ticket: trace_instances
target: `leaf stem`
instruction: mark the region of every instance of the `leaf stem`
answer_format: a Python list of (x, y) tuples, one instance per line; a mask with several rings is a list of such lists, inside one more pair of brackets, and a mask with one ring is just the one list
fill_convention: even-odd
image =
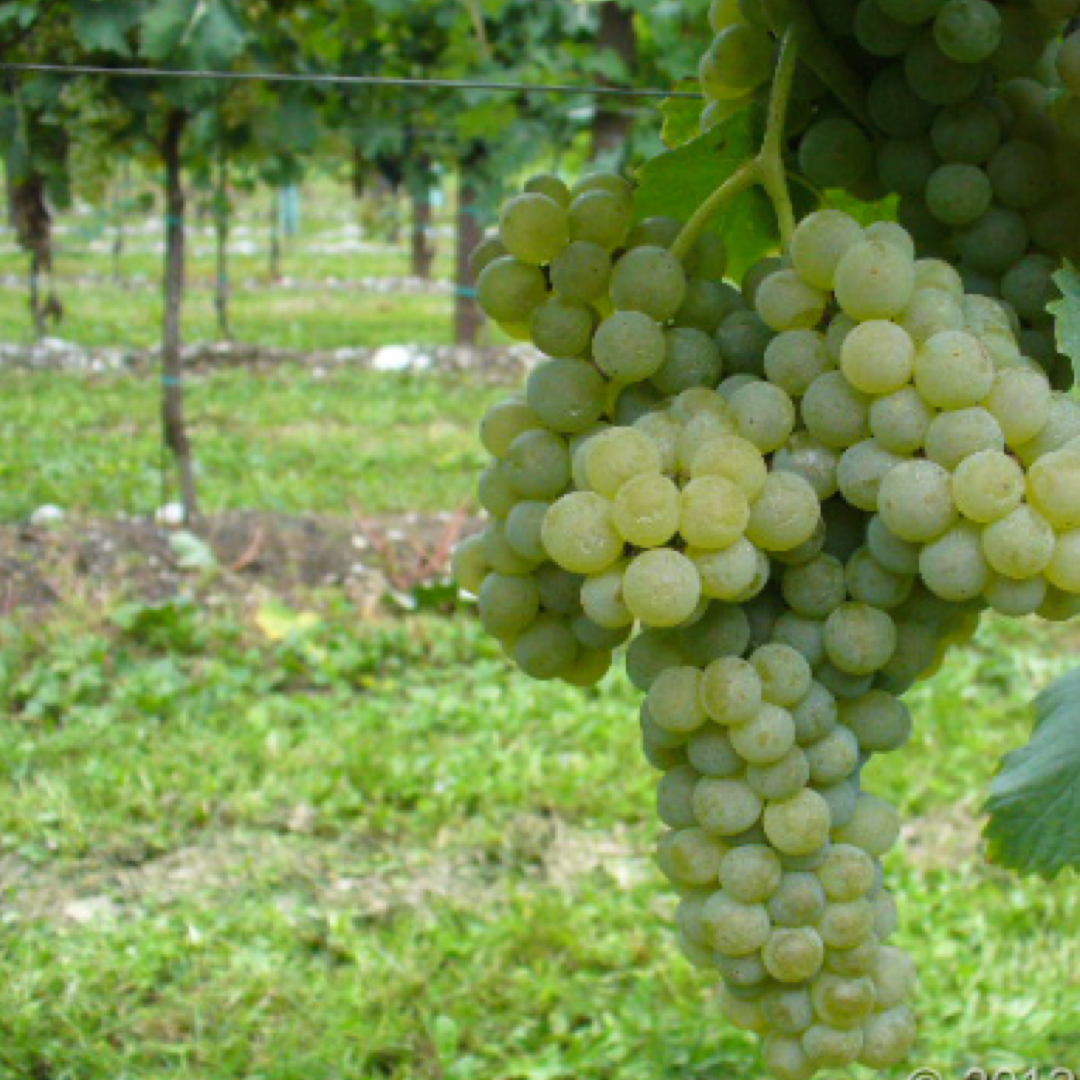
[(704, 201), (684, 227), (672, 246), (671, 251), (678, 259), (685, 260), (691, 250), (705, 232), (723, 206), (761, 180), (760, 158), (756, 157), (741, 166), (736, 172), (729, 177)]

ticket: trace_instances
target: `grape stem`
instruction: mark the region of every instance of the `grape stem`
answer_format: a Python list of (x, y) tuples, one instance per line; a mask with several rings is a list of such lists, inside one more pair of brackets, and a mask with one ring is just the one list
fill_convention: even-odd
[(781, 41), (780, 54), (770, 95), (765, 136), (760, 152), (724, 181), (699, 207), (681, 231), (670, 251), (678, 258), (684, 260), (712, 223), (722, 208), (754, 185), (761, 185), (771, 201), (777, 216), (782, 246), (787, 249), (795, 226), (794, 213), (783, 160), (783, 138), (788, 105), (797, 64), (799, 48), (797, 28), (793, 24), (785, 30)]

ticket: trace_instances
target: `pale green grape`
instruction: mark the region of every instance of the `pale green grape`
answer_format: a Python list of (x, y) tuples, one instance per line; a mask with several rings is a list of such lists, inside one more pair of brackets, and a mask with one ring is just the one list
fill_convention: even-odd
[(832, 365), (826, 349), (824, 337), (818, 332), (811, 330), (795, 330), (782, 332), (770, 342), (764, 357), (765, 371), (769, 381), (792, 397), (802, 397), (817, 377), (829, 370)]
[(889, 394), (903, 387), (911, 379), (915, 362), (915, 342), (903, 328), (885, 320), (873, 320), (862, 323), (853, 329), (844, 342), (841, 359), (843, 373), (856, 389), (871, 395)]
[(810, 666), (801, 654), (789, 646), (773, 643), (760, 646), (749, 656), (749, 661), (761, 678), (763, 700), (778, 706), (790, 707), (798, 703), (809, 691), (812, 679)]
[(867, 240), (878, 241), (892, 245), (904, 254), (906, 258), (914, 259), (916, 253), (914, 240), (908, 232), (897, 222), (885, 221), (878, 221), (867, 226), (865, 233)]
[(814, 873), (800, 871), (785, 871), (778, 887), (768, 902), (767, 909), (774, 924), (779, 927), (803, 927), (815, 925), (826, 907), (827, 899), (820, 882)]
[(782, 855), (801, 856), (815, 854), (828, 842), (831, 819), (828, 805), (820, 795), (807, 787), (790, 799), (770, 803), (764, 810), (763, 820), (765, 832), (769, 840)]
[(530, 324), (530, 333), (535, 344), (540, 351), (553, 358), (579, 358), (587, 355), (593, 334), (593, 317), (589, 310), (579, 304), (554, 296), (540, 304), (533, 312)]
[(585, 304), (595, 301), (607, 294), (612, 268), (611, 257), (604, 247), (587, 241), (575, 240), (555, 256), (551, 263), (550, 274), (552, 287), (557, 295), (573, 303)]
[(695, 827), (697, 823), (695, 812), (696, 794), (701, 778), (690, 765), (684, 764), (671, 769), (660, 780), (657, 787), (657, 812), (661, 821), (671, 829), (683, 829)]
[(677, 445), (677, 463), (679, 471), (685, 474), (689, 472), (690, 464), (705, 445), (733, 434), (733, 422), (730, 417), (713, 412), (702, 412), (685, 421), (679, 434)]
[(513, 639), (529, 626), (538, 616), (540, 602), (539, 591), (534, 580), (529, 577), (492, 573), (485, 578), (479, 591), (479, 610), (482, 623), (487, 631), (501, 640)]
[(511, 398), (497, 403), (488, 410), (481, 421), (480, 430), (481, 441), (486, 449), (495, 457), (502, 458), (506, 456), (513, 441), (524, 432), (542, 427), (542, 422), (522, 399)]
[(547, 297), (547, 287), (543, 272), (538, 267), (527, 264), (511, 256), (504, 256), (496, 259), (488, 264), (480, 274), (477, 285), (479, 304), (488, 316), (500, 323), (513, 324), (528, 324), (533, 312)]
[(760, 1004), (757, 1000), (750, 999), (744, 1000), (734, 997), (726, 988), (722, 988), (720, 996), (720, 1006), (724, 1015), (733, 1025), (741, 1030), (764, 1034), (767, 1030), (767, 1025), (763, 1016)]
[(580, 595), (583, 579), (580, 575), (571, 573), (548, 561), (535, 570), (535, 577), (540, 593), (542, 606), (547, 611), (557, 614), (569, 616), (576, 614), (580, 609)]
[(917, 573), (919, 549), (917, 544), (903, 540), (891, 533), (879, 514), (871, 518), (867, 531), (867, 544), (874, 558), (886, 570), (896, 575), (907, 576)]
[(564, 208), (569, 206), (571, 199), (571, 193), (565, 182), (557, 176), (552, 174), (539, 174), (530, 178), (524, 185), (525, 192), (545, 195)]
[(743, 771), (743, 762), (734, 749), (727, 733), (722, 728), (710, 723), (700, 728), (692, 735), (687, 744), (687, 754), (690, 764), (705, 777), (722, 778), (731, 778)]
[(763, 689), (760, 676), (753, 666), (741, 659), (733, 657), (723, 657), (712, 662), (703, 672), (701, 687), (701, 702), (708, 715), (716, 722), (726, 727), (738, 727), (751, 721), (760, 712), (763, 702)]
[(725, 855), (719, 868), (719, 884), (730, 898), (745, 904), (763, 904), (775, 893), (780, 884), (783, 873), (780, 859), (777, 853), (766, 845), (754, 844), (731, 849)]
[(619, 535), (628, 543), (645, 548), (659, 547), (667, 543), (678, 530), (680, 521), (680, 491), (671, 479), (658, 473), (644, 473), (629, 479), (619, 488), (613, 503), (612, 520)]
[(701, 60), (698, 72), (703, 94), (709, 98), (723, 100), (738, 98), (755, 89), (769, 78), (774, 50), (773, 42), (764, 31), (744, 22), (734, 22), (719, 32)]
[(789, 712), (780, 707), (765, 702), (751, 721), (732, 728), (730, 735), (733, 746), (743, 759), (753, 765), (767, 765), (781, 760), (795, 744), (795, 731), (794, 722)]
[(792, 433), (796, 420), (796, 410), (789, 396), (779, 387), (767, 382), (758, 382), (742, 387), (733, 394), (730, 400), (731, 415), (739, 435), (763, 453), (769, 453), (781, 447)]
[(506, 539), (504, 522), (492, 521), (483, 534), (484, 556), (491, 569), (501, 574), (520, 575), (529, 573), (536, 568), (536, 562), (522, 556), (511, 547)]
[(697, 827), (670, 831), (662, 838), (657, 847), (656, 862), (664, 874), (674, 883), (678, 885), (702, 887), (715, 883), (725, 851), (724, 845)]
[(478, 596), (481, 587), (490, 569), (487, 563), (483, 536), (478, 533), (464, 539), (455, 547), (452, 558), (452, 575), (459, 588), (474, 596)]
[(630, 250), (616, 263), (611, 280), (611, 298), (617, 309), (639, 311), (661, 322), (671, 319), (680, 308), (686, 296), (686, 275), (678, 259), (665, 248), (642, 246)]
[(722, 892), (716, 892), (708, 899), (703, 907), (701, 919), (704, 939), (709, 946), (728, 956), (737, 957), (753, 954), (765, 944), (772, 928), (766, 908), (761, 904), (745, 904)]
[(912, 1013), (905, 1005), (874, 1014), (868, 1021), (864, 1033), (863, 1048), (858, 1059), (860, 1064), (883, 1071), (899, 1064), (906, 1060), (914, 1047), (917, 1035), (916, 1022)]
[(809, 619), (791, 610), (780, 616), (773, 628), (771, 644), (786, 645), (799, 653), (813, 669), (825, 659), (824, 640), (824, 620)]
[(851, 949), (832, 949), (827, 951), (825, 967), (828, 971), (845, 976), (861, 976), (869, 974), (873, 961), (881, 946), (876, 934), (871, 933), (863, 942)]
[(881, 485), (892, 470), (903, 463), (906, 459), (884, 448), (875, 439), (868, 439), (849, 448), (841, 456), (837, 469), (837, 481), (839, 490), (850, 505), (859, 509), (871, 512), (877, 511)]
[(505, 531), (506, 538), (511, 548), (525, 559), (538, 563), (548, 558), (542, 542), (542, 524), (551, 503), (539, 501), (524, 501), (516, 504), (510, 512), (506, 520)]
[(647, 692), (655, 679), (666, 668), (685, 664), (686, 660), (674, 639), (670, 635), (660, 631), (646, 629), (632, 640), (627, 650), (626, 661), (627, 674), (632, 684), (640, 691)]
[(965, 298), (965, 291), (962, 277), (958, 270), (946, 261), (936, 258), (921, 258), (915, 262), (916, 282), (916, 291), (940, 290), (944, 292), (960, 304)]
[(858, 740), (861, 750), (871, 752), (888, 752), (899, 749), (910, 740), (913, 725), (910, 711), (901, 700), (884, 691), (873, 690), (860, 697), (840, 704), (840, 718), (843, 724), (849, 728)]
[(784, 447), (774, 453), (773, 466), (774, 471), (790, 472), (803, 478), (811, 487), (820, 501), (828, 500), (839, 490), (838, 471), (840, 456), (837, 451), (823, 445), (806, 432), (794, 432)]
[(1045, 518), (1029, 506), (1022, 505), (1006, 516), (985, 527), (982, 534), (982, 550), (991, 568), (1005, 577), (1020, 579), (1032, 577), (1046, 570), (1054, 554), (1055, 538), (1053, 529)]
[(987, 524), (1005, 517), (1019, 506), (1025, 491), (1024, 472), (1014, 459), (1001, 451), (992, 449), (978, 452), (962, 461), (956, 468), (952, 481), (953, 496), (960, 511), (965, 517), (982, 524)]
[(563, 359), (543, 361), (531, 370), (526, 383), (526, 399), (530, 407), (549, 429), (566, 434), (581, 432), (592, 426), (600, 417), (604, 409), (605, 386), (602, 377), (591, 364), (579, 360)]
[(929, 426), (935, 414), (935, 410), (927, 404), (915, 388), (908, 386), (893, 393), (874, 400), (869, 410), (869, 425), (874, 437), (883, 448), (897, 454), (912, 454), (923, 446)]
[(578, 656), (578, 644), (566, 621), (553, 615), (541, 614), (516, 639), (513, 646), (513, 659), (529, 677), (542, 681), (557, 678), (571, 668)]
[(1024, 465), (1030, 466), (1033, 462), (1055, 450), (1062, 449), (1071, 440), (1080, 436), (1080, 405), (1064, 393), (1055, 391), (1051, 394), (1048, 417), (1045, 424), (1035, 437), (1014, 447), (1017, 456)]
[(699, 701), (702, 673), (695, 667), (671, 667), (661, 672), (649, 688), (647, 700), (650, 715), (658, 726), (668, 731), (685, 736), (700, 728), (707, 720), (706, 714)]
[(660, 628), (676, 626), (688, 618), (696, 608), (701, 597), (701, 580), (696, 568), (691, 560), (681, 553), (667, 549), (645, 551), (630, 562), (624, 578), (624, 598), (631, 612), (646, 625)]
[(853, 774), (858, 764), (859, 747), (854, 735), (844, 727), (838, 726), (821, 739), (804, 748), (810, 769), (811, 781), (816, 785), (832, 785), (848, 778)]
[(849, 1029), (865, 1020), (873, 1010), (875, 1001), (875, 991), (873, 981), (866, 976), (856, 977), (839, 976), (830, 972), (822, 975), (815, 983), (812, 989), (812, 998), (817, 1015), (824, 1023), (843, 1030)]
[(820, 519), (820, 505), (812, 487), (802, 478), (791, 473), (774, 472), (769, 474), (762, 492), (751, 506), (749, 522), (746, 531), (747, 537), (759, 547), (770, 552), (791, 550), (811, 537)]
[(743, 780), (704, 778), (697, 783), (692, 793), (692, 810), (695, 821), (710, 834), (725, 837), (736, 836), (744, 832), (760, 820), (764, 804)]
[(704, 612), (697, 620), (678, 629), (674, 634), (689, 663), (703, 668), (720, 657), (742, 656), (750, 641), (750, 629), (746, 615), (740, 606), (718, 603), (708, 603)]
[(509, 471), (501, 462), (495, 462), (487, 467), (481, 474), (478, 485), (478, 495), (481, 506), (494, 517), (505, 519), (521, 499), (509, 476)]
[(704, 476), (691, 480), (682, 490), (679, 501), (679, 531), (687, 543), (697, 548), (721, 551), (726, 549), (742, 537), (750, 518), (750, 507), (742, 490), (731, 481), (717, 476)]
[(1054, 551), (1050, 561), (1045, 569), (1046, 579), (1055, 588), (1069, 594), (1080, 594), (1080, 528), (1058, 534)]
[[(623, 541), (615, 527), (609, 502), (601, 496), (591, 492), (573, 492), (561, 498), (551, 506), (544, 520), (542, 531), (543, 544), (552, 560), (565, 569), (575, 573), (591, 574), (603, 571), (622, 554)], [(624, 595), (628, 607), (637, 614), (625, 582)], [(634, 562), (627, 568), (627, 579), (633, 571)], [(694, 608), (692, 603), (686, 613)]]
[(802, 983), (814, 977), (822, 967), (825, 951), (821, 937), (811, 927), (801, 928), (782, 928), (774, 929), (764, 947), (762, 957), (769, 974), (781, 983)]
[(927, 457), (948, 470), (956, 470), (965, 460), (984, 451), (1004, 452), (1005, 447), (1004, 435), (996, 419), (985, 408), (973, 407), (944, 412), (935, 417), (927, 430), (925, 445)]
[(1038, 613), (1047, 597), (1047, 583), (1044, 577), (1033, 577), (1020, 581), (992, 573), (983, 594), (983, 598), (996, 611), (1001, 614), (1014, 617), (1021, 617)]
[(813, 1022), (813, 1009), (808, 988), (802, 987), (794, 987), (778, 986), (767, 991), (760, 999), (762, 1011), (769, 1027), (774, 1032), (786, 1035), (797, 1035), (808, 1029)]
[(978, 404), (989, 394), (994, 384), (995, 374), (993, 363), (979, 339), (963, 331), (946, 331), (933, 336), (920, 347), (916, 356), (915, 381), (917, 389), (926, 401), (937, 408), (958, 409)]
[(489, 236), (485, 237), (469, 255), (469, 271), (472, 278), (475, 282), (485, 268), (497, 259), (508, 255), (507, 250), (500, 239), (496, 236)]
[(933, 462), (912, 459), (893, 468), (882, 482), (879, 492), (879, 511), (884, 525), (900, 539), (915, 543), (926, 543), (943, 534), (956, 521), (956, 508), (952, 498), (951, 477), (948, 471)]
[(832, 556), (823, 554), (803, 565), (786, 569), (782, 578), (782, 591), (784, 600), (795, 612), (808, 618), (825, 619), (847, 598), (844, 568), (842, 563)]
[(885, 945), (880, 947), (871, 966), (870, 975), (875, 987), (876, 1008), (883, 1011), (892, 1009), (902, 1004), (915, 991), (917, 976), (914, 962), (908, 954), (892, 946)]
[(895, 624), (889, 614), (862, 603), (850, 602), (841, 605), (828, 616), (825, 628), (826, 651), (832, 664), (842, 671), (855, 675), (869, 675), (885, 665), (895, 651), (897, 640)]
[(572, 199), (593, 191), (606, 191), (618, 197), (624, 201), (632, 201), (634, 189), (632, 185), (618, 173), (604, 170), (600, 170), (587, 174), (578, 179), (573, 185), (570, 192)]
[(694, 479), (707, 476), (716, 476), (728, 479), (740, 487), (748, 500), (755, 500), (763, 493), (768, 473), (766, 463), (760, 451), (751, 442), (733, 435), (719, 437), (702, 444), (690, 459), (689, 474)]
[(624, 564), (616, 563), (607, 571), (585, 578), (580, 589), (580, 598), (585, 615), (600, 627), (612, 630), (618, 630), (631, 626), (634, 617), (626, 605), (622, 593), (622, 584)]
[(652, 384), (665, 395), (675, 396), (692, 387), (715, 387), (723, 374), (723, 364), (719, 348), (713, 339), (699, 329), (678, 326), (664, 332), (664, 360), (652, 376)]
[(543, 194), (527, 193), (511, 199), (505, 205), (501, 213), (499, 231), (500, 239), (510, 254), (524, 263), (537, 266), (548, 263), (566, 247), (570, 240), (567, 213), (562, 205)]
[(616, 427), (604, 430), (589, 439), (582, 448), (584, 474), (590, 488), (609, 499), (613, 499), (626, 482), (642, 475), (659, 474), (661, 467), (660, 452), (655, 443), (644, 432), (632, 427)]
[(775, 801), (792, 797), (809, 783), (809, 765), (805, 753), (797, 746), (793, 746), (784, 757), (775, 762), (765, 765), (752, 765), (747, 767), (745, 779), (753, 791), (766, 801)]
[(569, 685), (583, 689), (593, 687), (600, 683), (611, 668), (613, 654), (609, 648), (580, 648), (573, 663), (559, 671), (558, 677)]
[(850, 248), (840, 261), (836, 271), (835, 287), (836, 297), (845, 313), (858, 320), (888, 319), (902, 312), (909, 302), (915, 286), (915, 274), (913, 260), (893, 245), (877, 241), (865, 241)]
[(588, 652), (610, 652), (625, 642), (630, 632), (631, 627), (627, 625), (614, 629), (605, 627), (596, 622), (586, 614), (580, 614), (571, 620), (571, 629), (579, 643)]
[[(745, 537), (741, 537), (723, 551), (699, 551), (695, 549), (688, 549), (687, 553), (694, 563), (701, 578), (703, 595), (713, 600), (732, 601), (740, 600), (757, 581), (762, 572), (760, 553)], [(768, 563), (765, 559), (764, 575), (768, 575)], [(618, 526), (618, 514), (616, 510), (616, 523)]]
[(1064, 449), (1051, 452), (1033, 463), (1027, 472), (1027, 497), (1032, 507), (1036, 510), (1058, 531), (1076, 529), (1080, 524), (1080, 450)]
[[(851, 844), (878, 858), (886, 854), (895, 845), (900, 833), (899, 817), (894, 807), (883, 799), (865, 792), (859, 795), (855, 816), (851, 822), (837, 830), (834, 838), (837, 842)], [(888, 937), (879, 933), (880, 937)]]
[(874, 674), (857, 674), (844, 671), (830, 662), (826, 662), (819, 667), (815, 673), (817, 680), (831, 693), (839, 700), (849, 700), (860, 696), (868, 691), (874, 683)]
[(632, 426), (646, 434), (654, 443), (661, 455), (661, 471), (671, 476), (677, 469), (677, 446), (680, 429), (679, 423), (669, 411), (659, 411), (646, 414), (635, 420)]
[(997, 420), (1003, 431), (1008, 447), (1016, 447), (1035, 438), (1048, 423), (1051, 407), (1051, 387), (1043, 374), (1031, 369), (1009, 369), (998, 372), (984, 406)]
[(614, 251), (623, 244), (631, 226), (633, 217), (633, 202), (630, 196), (603, 189), (592, 189), (575, 196), (568, 211), (569, 237), (571, 241), (594, 244), (608, 252)]
[(813, 328), (821, 321), (827, 302), (827, 294), (804, 281), (795, 270), (778, 270), (766, 278), (757, 290), (755, 306), (758, 313), (767, 326), (776, 331), (784, 331)]
[(854, 552), (845, 569), (845, 578), (849, 594), (853, 599), (887, 611), (894, 609), (904, 602), (911, 593), (914, 581), (912, 573), (895, 573), (887, 569), (877, 560), (869, 546)]
[(601, 323), (593, 337), (592, 348), (593, 356), (599, 368), (608, 376), (618, 382), (627, 383), (637, 382), (650, 378), (660, 369), (665, 360), (667, 347), (663, 330), (655, 320), (643, 313), (632, 311), (621, 311), (615, 313)]
[(863, 229), (854, 219), (841, 211), (827, 209), (811, 213), (799, 223), (792, 237), (791, 256), (794, 268), (805, 281), (816, 288), (829, 291), (833, 288), (837, 266), (841, 258), (850, 248), (864, 239)]
[(763, 372), (764, 353), (774, 334), (755, 311), (735, 311), (726, 318), (716, 336), (717, 343), (720, 349), (725, 371), (734, 374), (750, 374), (760, 376)]
[(829, 371), (815, 379), (802, 400), (802, 417), (808, 431), (820, 443), (833, 449), (844, 449), (869, 437), (870, 399), (852, 386), (840, 371)]

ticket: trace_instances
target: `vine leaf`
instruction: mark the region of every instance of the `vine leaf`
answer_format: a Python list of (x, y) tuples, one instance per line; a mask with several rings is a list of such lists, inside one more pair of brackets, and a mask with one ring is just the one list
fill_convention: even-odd
[[(671, 149), (678, 148), (696, 137), (701, 131), (700, 121), (705, 105), (705, 101), (685, 98), (672, 97), (663, 99), (659, 107), (663, 120), (661, 135), (664, 144)], [(678, 83), (675, 89), (679, 91), (697, 90), (698, 84), (696, 79), (685, 78)]]
[(991, 816), (985, 831), (991, 861), (1022, 873), (1037, 873), (1051, 881), (1065, 868), (1080, 868), (1080, 668), (1057, 681), (1035, 700), (1036, 726), (1028, 745), (1007, 755), (992, 785), (986, 810)]
[(1066, 267), (1053, 275), (1055, 282), (1061, 290), (1062, 298), (1048, 305), (1048, 311), (1056, 318), (1056, 332), (1058, 349), (1071, 360), (1078, 379), (1080, 379), (1080, 276), (1074, 266), (1067, 263)]
[[(666, 215), (686, 221), (715, 189), (757, 154), (763, 136), (764, 114), (758, 106), (751, 104), (716, 127), (679, 147), (658, 155), (640, 169), (638, 175), (639, 185), (635, 199), (638, 219)], [(738, 281), (747, 267), (776, 248), (779, 235), (775, 215), (767, 198), (760, 189), (754, 188), (734, 199), (718, 217), (718, 228), (729, 249), (729, 274)]]

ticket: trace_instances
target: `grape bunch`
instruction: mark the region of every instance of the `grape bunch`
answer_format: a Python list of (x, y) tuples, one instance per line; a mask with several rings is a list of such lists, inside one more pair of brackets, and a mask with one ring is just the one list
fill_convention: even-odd
[[(967, 292), (1004, 299), (1017, 317), (1018, 348), (1045, 368), (1056, 389), (1069, 389), (1074, 378), (1071, 363), (1057, 351), (1047, 305), (1059, 295), (1052, 276), (1063, 256), (1080, 256), (1080, 177), (1073, 165), (1080, 143), (1080, 57), (1080, 33), (1057, 42), (1066, 21), (1080, 13), (1078, 0), (1035, 0), (996, 4), (987, 0), (813, 0), (809, 4), (823, 33), (864, 80), (867, 123), (849, 112), (807, 67), (794, 86), (788, 130), (790, 166), (819, 190), (842, 189), (867, 200), (899, 195), (898, 218), (914, 239), (921, 255), (941, 257), (959, 268)], [(712, 10), (712, 28), (724, 27), (701, 61), (700, 82), (706, 97), (717, 98), (702, 117), (705, 129), (725, 118), (723, 81), (715, 72), (735, 43), (753, 40), (753, 66), (726, 65), (742, 78), (740, 105), (767, 92), (773, 50), (766, 14), (772, 5), (761, 0), (717, 1)]]
[(911, 736), (911, 718), (899, 695), (939, 666), (949, 646), (971, 638), (983, 609), (1064, 619), (1076, 613), (1080, 591), (1080, 410), (1021, 349), (1016, 314), (1000, 300), (966, 291), (960, 273), (938, 258), (917, 258), (911, 235), (894, 223), (863, 227), (839, 210), (818, 211), (798, 225), (788, 256), (751, 267), (738, 290), (724, 280), (727, 253), (711, 233), (681, 261), (670, 250), (682, 223), (657, 217), (633, 226), (633, 190), (623, 179), (604, 173), (569, 188), (551, 177), (538, 177), (505, 206), (498, 232), (475, 255), (485, 312), (548, 356), (529, 373), (524, 394), (494, 406), (480, 428), (492, 461), (481, 479), (480, 499), (493, 520), (455, 553), (458, 580), (478, 597), (481, 621), (529, 676), (586, 686), (601, 680), (622, 644), (629, 678), (645, 695), (640, 720), (645, 757), (658, 770), (659, 866), (679, 892), (678, 941), (692, 963), (721, 973), (723, 1010), (736, 1025), (764, 1036), (764, 1059), (775, 1076), (794, 1079), (855, 1062), (882, 1069), (904, 1060), (915, 1040), (913, 963), (889, 942), (898, 920), (880, 863), (900, 835), (895, 809), (861, 787), (861, 771), (872, 755), (900, 749)]

